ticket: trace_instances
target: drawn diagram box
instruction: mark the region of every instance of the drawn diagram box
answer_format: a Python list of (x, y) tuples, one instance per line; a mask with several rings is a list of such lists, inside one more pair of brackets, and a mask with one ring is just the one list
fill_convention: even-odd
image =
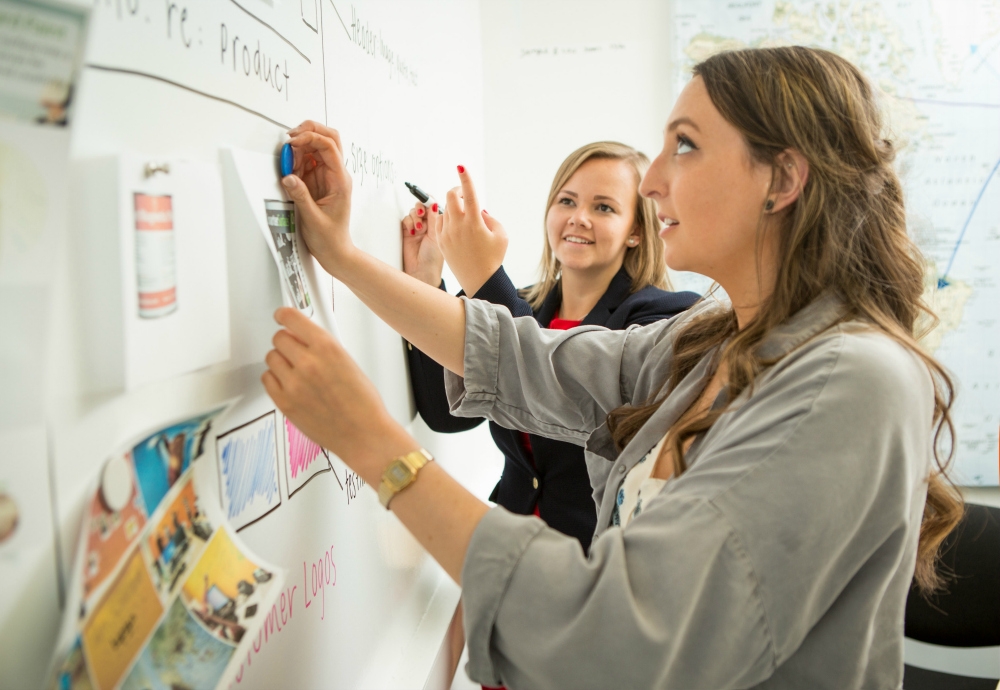
[(223, 508), (233, 528), (239, 530), (260, 519), (278, 507), (281, 502), (278, 471), (277, 414), (274, 410), (220, 435), (217, 440), (217, 448), (221, 495)]
[(282, 425), (285, 454), (285, 472), (289, 498), (293, 495), (314, 477), (318, 474), (333, 470), (327, 451), (300, 431), (291, 421), (286, 418), (282, 417)]
[(98, 393), (124, 391), (228, 360), (230, 356), (229, 301), (221, 179), (217, 167), (210, 163), (177, 159), (153, 161), (129, 154), (114, 157), (85, 160), (76, 163), (71, 211), (81, 230), (74, 250), (80, 261), (79, 290), (84, 297), (88, 389)]

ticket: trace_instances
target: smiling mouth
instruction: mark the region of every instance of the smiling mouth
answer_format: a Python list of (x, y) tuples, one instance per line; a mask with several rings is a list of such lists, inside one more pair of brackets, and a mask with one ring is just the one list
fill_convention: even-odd
[(590, 245), (594, 244), (594, 242), (575, 236), (568, 236), (561, 238), (565, 241), (571, 243), (582, 245)]

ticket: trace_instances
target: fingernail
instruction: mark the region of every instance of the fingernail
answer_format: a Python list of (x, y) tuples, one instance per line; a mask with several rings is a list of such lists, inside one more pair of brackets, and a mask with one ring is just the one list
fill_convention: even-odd
[(295, 179), (291, 176), (285, 176), (281, 181), (283, 186), (290, 189), (295, 186)]
[(437, 212), (439, 208), (437, 203), (434, 203), (432, 207), (432, 211), (435, 212)]
[(422, 229), (422, 223), (418, 221), (417, 223), (416, 221), (416, 229)]
[(410, 233), (411, 235), (415, 235), (416, 230), (414, 229), (410, 229)]
[(465, 167), (462, 165), (458, 165), (457, 168), (458, 172), (461, 174), (465, 172)]
[(483, 213), (487, 215), (489, 215), (489, 214), (487, 210), (483, 209)]
[(417, 215), (419, 216), (423, 216), (424, 214), (424, 213), (423, 209), (417, 209)]

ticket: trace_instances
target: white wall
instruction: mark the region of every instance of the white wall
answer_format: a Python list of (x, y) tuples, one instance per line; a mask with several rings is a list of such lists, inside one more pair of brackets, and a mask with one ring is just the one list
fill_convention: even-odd
[(661, 135), (672, 101), (669, 62), (669, 3), (658, 0), (482, 0), (487, 199), (484, 206), (505, 225), (511, 239), (505, 266), (517, 286), (533, 283), (542, 248), (545, 201), (556, 170), (566, 156), (581, 145), (600, 140), (616, 140), (634, 146), (652, 158), (661, 150)]

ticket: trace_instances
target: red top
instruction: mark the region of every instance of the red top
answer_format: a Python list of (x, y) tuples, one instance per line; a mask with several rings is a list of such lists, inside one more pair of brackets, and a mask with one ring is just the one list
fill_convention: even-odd
[[(551, 320), (548, 326), (549, 329), (558, 330), (567, 330), (581, 325), (581, 320), (571, 320), (559, 318), (558, 312)], [(534, 465), (534, 458), (529, 435), (523, 431), (520, 436), (523, 449)], [(537, 501), (534, 510), (534, 515), (540, 517)]]

